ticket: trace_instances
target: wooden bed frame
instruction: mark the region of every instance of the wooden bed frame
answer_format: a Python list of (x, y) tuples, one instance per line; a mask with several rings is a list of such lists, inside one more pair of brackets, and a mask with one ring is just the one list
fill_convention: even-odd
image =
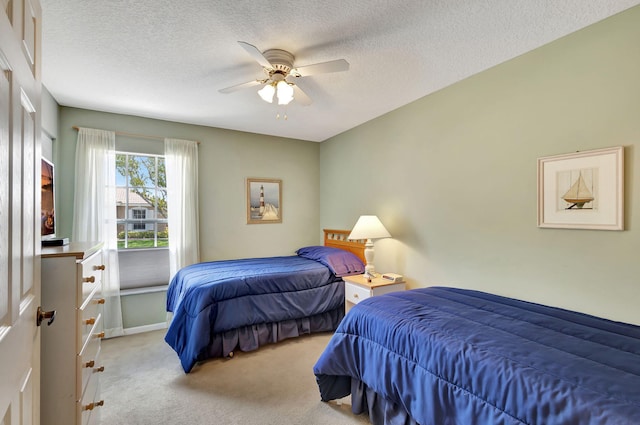
[(324, 235), (324, 245), (330, 247), (342, 249), (350, 252), (356, 255), (362, 262), (366, 264), (364, 253), (366, 240), (361, 239), (359, 240), (352, 240), (348, 239), (348, 235), (352, 232), (349, 230), (323, 229)]

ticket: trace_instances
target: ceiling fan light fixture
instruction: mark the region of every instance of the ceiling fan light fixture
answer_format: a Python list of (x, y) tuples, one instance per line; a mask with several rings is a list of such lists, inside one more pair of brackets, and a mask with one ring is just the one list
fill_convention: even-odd
[(266, 102), (268, 103), (272, 103), (273, 102), (273, 98), (276, 91), (276, 89), (273, 84), (269, 83), (270, 84), (266, 84), (263, 88), (258, 91), (259, 96)]
[[(266, 103), (273, 103), (274, 98), (277, 94), (279, 105), (288, 105), (294, 98), (294, 84), (286, 81), (287, 77), (301, 78), (313, 75), (345, 71), (349, 71), (349, 63), (344, 59), (335, 60), (298, 67), (294, 65), (295, 57), (290, 52), (280, 49), (272, 49), (261, 51), (255, 46), (242, 41), (238, 41), (239, 45), (263, 68), (263, 72), (267, 75), (266, 79), (259, 79), (221, 89), (220, 93), (230, 93), (243, 88), (265, 84), (257, 93)], [(296, 103), (302, 106), (309, 106), (313, 102), (305, 92), (296, 85), (295, 90)]]
[(278, 105), (286, 105), (290, 103), (293, 99), (293, 95), (294, 91), (292, 86), (287, 83), (287, 82), (283, 80), (278, 82), (276, 87), (277, 89)]

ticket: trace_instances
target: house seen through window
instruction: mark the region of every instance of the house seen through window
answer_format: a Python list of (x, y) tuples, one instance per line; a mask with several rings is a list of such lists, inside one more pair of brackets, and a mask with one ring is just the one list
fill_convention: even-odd
[(167, 202), (165, 161), (163, 156), (117, 152), (116, 157), (116, 176), (117, 236), (119, 249), (136, 249), (168, 247)]

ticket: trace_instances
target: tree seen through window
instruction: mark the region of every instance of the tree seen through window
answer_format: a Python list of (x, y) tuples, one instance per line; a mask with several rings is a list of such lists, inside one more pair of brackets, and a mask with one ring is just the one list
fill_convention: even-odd
[(118, 249), (149, 248), (168, 247), (167, 206), (166, 179), (165, 161), (163, 156), (126, 153), (121, 152), (116, 155), (117, 215), (118, 231)]

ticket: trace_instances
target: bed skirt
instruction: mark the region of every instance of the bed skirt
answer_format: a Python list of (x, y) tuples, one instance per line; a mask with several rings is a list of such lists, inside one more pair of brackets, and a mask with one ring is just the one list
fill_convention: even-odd
[(416, 421), (412, 419), (406, 410), (401, 406), (389, 400), (378, 394), (361, 381), (355, 378), (350, 378), (347, 376), (336, 376), (322, 375), (316, 377), (320, 390), (322, 401), (327, 402), (331, 400), (345, 397), (351, 394), (351, 401), (352, 411), (356, 416), (367, 412), (370, 422), (375, 425), (419, 425)]
[(369, 416), (370, 422), (375, 425), (419, 425), (413, 420), (402, 406), (390, 401), (376, 393), (361, 381), (352, 377), (351, 384), (351, 394), (352, 412), (357, 415), (367, 412)]
[(234, 351), (239, 350), (245, 352), (257, 350), (261, 346), (300, 336), (301, 335), (322, 332), (334, 331), (344, 316), (344, 305), (335, 309), (308, 317), (277, 322), (258, 324), (234, 329), (220, 333), (213, 334), (208, 353), (200, 361), (211, 358), (220, 357), (229, 357)]

